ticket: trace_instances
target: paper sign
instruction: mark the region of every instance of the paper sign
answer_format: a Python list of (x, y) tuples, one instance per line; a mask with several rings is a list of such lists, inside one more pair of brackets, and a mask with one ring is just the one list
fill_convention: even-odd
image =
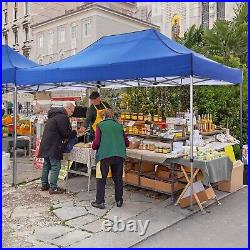
[(224, 149), (226, 156), (230, 158), (229, 159), (233, 162), (235, 162), (236, 161), (235, 156), (233, 149), (233, 147), (231, 146), (226, 146)]

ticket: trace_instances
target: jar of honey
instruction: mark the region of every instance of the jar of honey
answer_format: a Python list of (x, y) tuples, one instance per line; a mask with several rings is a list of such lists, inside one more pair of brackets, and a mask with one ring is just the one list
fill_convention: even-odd
[(121, 120), (125, 120), (126, 118), (126, 116), (124, 112), (122, 112), (121, 115)]
[(162, 122), (162, 118), (163, 117), (159, 116), (159, 122)]
[(166, 154), (170, 152), (170, 149), (167, 147), (163, 147), (163, 153)]
[(159, 147), (158, 150), (159, 153), (163, 153), (163, 148), (161, 147)]
[(144, 120), (144, 116), (143, 113), (139, 113), (138, 116), (138, 121), (143, 121)]
[(153, 120), (155, 122), (159, 122), (159, 116), (158, 115), (154, 115)]
[(138, 119), (138, 117), (137, 113), (133, 113), (131, 119), (135, 121), (139, 120)]
[(131, 118), (131, 114), (130, 113), (126, 113), (125, 115), (125, 119), (128, 120), (132, 119)]

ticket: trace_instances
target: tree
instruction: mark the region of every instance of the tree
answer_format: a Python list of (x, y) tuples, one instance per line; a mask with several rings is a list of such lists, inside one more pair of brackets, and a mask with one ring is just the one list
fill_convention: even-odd
[(204, 30), (202, 26), (201, 26), (197, 28), (196, 25), (193, 25), (185, 32), (183, 38), (180, 38), (179, 41), (181, 43), (186, 47), (194, 50), (197, 51), (203, 46), (203, 38)]

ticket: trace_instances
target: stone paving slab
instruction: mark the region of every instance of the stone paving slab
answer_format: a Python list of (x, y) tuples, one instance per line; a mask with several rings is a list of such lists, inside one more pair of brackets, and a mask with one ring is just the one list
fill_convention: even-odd
[(95, 190), (91, 190), (89, 193), (86, 191), (79, 192), (76, 196), (76, 197), (78, 200), (79, 201), (91, 201), (95, 200), (96, 192)]
[(40, 229), (36, 230), (36, 231), (32, 237), (32, 238), (36, 240), (45, 242), (49, 242), (54, 239), (68, 233), (69, 232), (73, 230), (73, 229), (70, 228), (65, 226), (57, 225), (59, 226), (53, 226)]
[(98, 220), (100, 218), (94, 215), (88, 214), (86, 215), (81, 217), (66, 221), (65, 224), (71, 227), (77, 228), (80, 229), (78, 228), (83, 228), (83, 226), (94, 221)]
[(70, 232), (65, 235), (62, 236), (52, 240), (53, 241), (49, 242), (60, 247), (64, 247), (69, 246), (73, 244), (81, 241), (86, 238), (91, 236), (91, 234), (87, 232), (84, 232), (80, 230), (77, 230)]
[(105, 218), (107, 218), (113, 221), (115, 216), (119, 218), (121, 220), (126, 220), (137, 215), (150, 208), (153, 207), (153, 204), (147, 203), (143, 203), (127, 201), (123, 204), (122, 208), (119, 208), (115, 206), (105, 215)]
[(105, 207), (105, 209), (99, 209), (91, 206), (91, 204), (88, 208), (87, 206), (88, 213), (101, 217), (102, 217), (108, 213), (114, 206), (112, 205), (106, 204)]
[(107, 234), (107, 232), (102, 232), (94, 234), (92, 237), (79, 242), (71, 245), (70, 248), (107, 248), (111, 246), (114, 248), (116, 247), (116, 243), (117, 239), (116, 240), (117, 234), (112, 232), (111, 232)]
[(88, 213), (86, 209), (83, 207), (65, 207), (61, 208), (58, 209), (52, 211), (57, 217), (63, 221), (71, 219), (85, 215)]
[(73, 207), (74, 203), (72, 199), (70, 200), (69, 200), (61, 202), (54, 202), (53, 204), (53, 208), (56, 209), (64, 207)]
[(35, 243), (32, 248), (60, 248), (57, 246), (45, 243), (39, 242), (37, 243)]
[(103, 222), (107, 220), (108, 219), (99, 219), (86, 225), (81, 228), (90, 232), (96, 233), (101, 232), (103, 228), (102, 229)]

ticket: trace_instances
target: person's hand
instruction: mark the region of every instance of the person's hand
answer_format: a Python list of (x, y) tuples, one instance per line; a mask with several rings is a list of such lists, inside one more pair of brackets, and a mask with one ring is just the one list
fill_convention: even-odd
[(86, 130), (86, 128), (84, 127), (80, 127), (78, 130), (79, 133), (84, 133)]

